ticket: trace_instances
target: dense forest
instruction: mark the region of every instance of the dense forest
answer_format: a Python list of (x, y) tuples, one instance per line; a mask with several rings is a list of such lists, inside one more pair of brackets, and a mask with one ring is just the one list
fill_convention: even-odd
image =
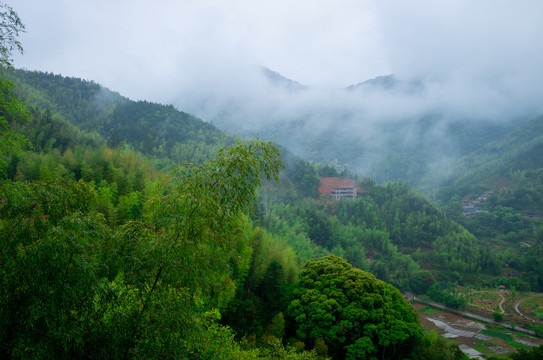
[[(386, 355), (398, 358), (412, 352), (423, 353), (434, 346), (452, 353), (448, 345), (425, 337), (414, 313), (397, 290), (358, 269), (353, 280), (362, 284), (350, 290), (352, 296), (365, 297), (374, 291), (390, 297), (372, 306), (380, 314), (388, 314), (399, 328), (391, 339), (378, 332), (388, 330), (386, 319), (374, 314), (361, 323), (339, 309), (326, 334), (303, 333), (298, 327), (306, 327), (312, 317), (317, 323), (320, 312), (312, 313), (313, 306), (329, 295), (330, 307), (346, 303), (324, 289), (314, 302), (302, 296), (304, 273), (301, 269), (310, 269), (291, 247), (254, 225), (247, 216), (255, 203), (261, 172), (268, 181), (279, 176), (281, 161), (277, 148), (266, 142), (239, 143), (221, 150), (215, 158), (196, 164), (186, 164), (164, 174), (152, 167), (157, 159), (149, 159), (129, 146), (111, 149), (100, 135), (76, 130), (73, 125), (34, 109), (35, 123), (13, 126), (27, 132), (28, 139), (34, 140), (36, 126), (47, 127), (59, 142), (7, 157), (6, 179), (2, 184), (2, 329), (2, 357), (23, 358), (112, 358), (292, 358), (356, 357), (360, 354)], [(342, 258), (328, 257), (326, 261), (336, 264), (342, 272), (330, 274), (330, 281), (340, 281), (343, 271), (352, 272), (351, 268)], [(338, 342), (338, 329), (342, 334), (353, 333)], [(306, 311), (307, 322), (300, 319), (300, 311)], [(405, 315), (394, 317), (399, 308)]]
[[(0, 358), (162, 359), (167, 358), (212, 359), (284, 358), (289, 359), (466, 359), (458, 347), (423, 329), (417, 315), (401, 293), (444, 295), (436, 284), (508, 284), (519, 289), (543, 291), (542, 234), (538, 213), (541, 209), (541, 181), (536, 130), (540, 117), (495, 145), (512, 156), (507, 162), (487, 150), (488, 161), (478, 163), (475, 154), (469, 168), (436, 193), (434, 203), (403, 182), (379, 183), (336, 167), (306, 162), (267, 140), (238, 138), (169, 105), (130, 100), (91, 81), (13, 68), (11, 52), (23, 49), (15, 36), (25, 28), (11, 8), (4, 6), (3, 25), (14, 37), (2, 37), (0, 120)], [(321, 177), (346, 177), (355, 178), (360, 189), (358, 199), (329, 201), (317, 192)], [(464, 216), (461, 199), (467, 194), (477, 195), (489, 190), (495, 191), (483, 204), (485, 211), (471, 217)], [(507, 177), (509, 186), (496, 188), (488, 180)], [(505, 271), (521, 271), (520, 277), (504, 278)], [(523, 145), (512, 153), (517, 137), (524, 136)], [(463, 306), (458, 297), (444, 301), (453, 306)], [(536, 215), (529, 219), (521, 214), (527, 210)]]

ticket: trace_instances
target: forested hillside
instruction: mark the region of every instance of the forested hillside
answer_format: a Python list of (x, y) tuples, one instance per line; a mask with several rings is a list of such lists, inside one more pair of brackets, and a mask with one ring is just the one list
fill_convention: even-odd
[[(543, 248), (543, 224), (542, 220), (543, 210), (543, 164), (541, 155), (543, 150), (543, 116), (530, 121), (501, 139), (493, 142), (459, 160), (454, 176), (436, 192), (436, 199), (443, 207), (449, 216), (463, 225), (488, 246), (500, 246), (507, 263), (513, 268), (522, 272), (522, 277), (536, 289), (543, 290), (543, 263), (540, 255)], [(466, 215), (467, 211), (474, 211), (477, 213)]]
[[(497, 243), (487, 236), (481, 243), (481, 236), (492, 229), (492, 236), (508, 235), (509, 239), (530, 236), (535, 240), (537, 236), (532, 230), (528, 231), (530, 221), (508, 210), (512, 200), (505, 195), (519, 190), (509, 189), (498, 191), (485, 203), (505, 208), (497, 216), (508, 218), (508, 225), (501, 226), (494, 220), (486, 226), (478, 225), (491, 215), (484, 213), (469, 219), (462, 214), (460, 200), (442, 201), (449, 219), (426, 200), (404, 185), (378, 185), (371, 180), (364, 180), (367, 190), (362, 199), (345, 204), (326, 205), (314, 203), (319, 176), (340, 175), (333, 167), (309, 165), (283, 151), (287, 168), (281, 186), (262, 194), (261, 208), (256, 208), (263, 226), (277, 234), (280, 222), (283, 235), (290, 233), (289, 241), (306, 260), (331, 251), (346, 258), (358, 267), (371, 269), (382, 278), (405, 290), (414, 290), (407, 286), (409, 278), (427, 269), (447, 274), (449, 270), (469, 274), (481, 273), (500, 276), (506, 264), (518, 269), (523, 258), (518, 259), (511, 253), (497, 252)], [(42, 155), (29, 154), (23, 158), (11, 157), (7, 174), (10, 179), (42, 180), (62, 176), (93, 181), (103, 192), (103, 199), (108, 198), (108, 219), (122, 222), (134, 211), (142, 207), (145, 191), (143, 177), (186, 161), (199, 162), (209, 158), (220, 147), (233, 141), (232, 137), (169, 106), (131, 101), (94, 83), (50, 74), (18, 70), (13, 75), (20, 87), (19, 91), (33, 113), (34, 121), (22, 130)], [(522, 209), (518, 200), (514, 211), (531, 210), (537, 214), (538, 194), (537, 170), (518, 169), (521, 163), (527, 164), (533, 157), (537, 163), (538, 118), (520, 130), (521, 139), (511, 135), (503, 141), (489, 146), (486, 155), (482, 150), (463, 161), (466, 169), (474, 169), (457, 184), (468, 184), (445, 187), (438, 192), (438, 199), (456, 194), (461, 197), (467, 194), (477, 195), (492, 188), (486, 185), (483, 178), (504, 179), (512, 174), (526, 179), (521, 184), (529, 183), (527, 179), (534, 178), (523, 201), (532, 201)], [(134, 169), (135, 174), (128, 174), (126, 157), (137, 157), (137, 150), (153, 157), (148, 162), (148, 170)], [(511, 159), (508, 163), (495, 154), (506, 154)], [(478, 239), (450, 219), (466, 226)], [(171, 127), (168, 131), (155, 131), (167, 125)], [(283, 203), (290, 204), (287, 212), (281, 208)], [(305, 227), (294, 226), (298, 222), (306, 223)], [(381, 239), (368, 242), (367, 237)], [(366, 233), (371, 229), (380, 235)], [(404, 258), (402, 267), (396, 262)], [(533, 161), (526, 167), (533, 169)], [(299, 230), (286, 231), (286, 227)], [(373, 253), (379, 256), (375, 262)], [(79, 114), (88, 114), (89, 119)], [(535, 274), (534, 269), (525, 269)]]
[[(420, 354), (420, 359), (431, 359), (431, 352), (454, 353), (449, 345), (426, 338), (405, 300), (391, 287), (375, 286), (384, 298), (379, 315), (400, 307), (411, 320), (397, 329), (405, 334), (394, 339), (375, 334), (375, 327), (387, 327), (384, 321), (394, 321), (395, 311), (387, 318), (374, 317), (361, 325), (350, 325), (348, 315), (338, 308), (337, 323), (321, 334), (299, 331), (318, 319), (309, 313), (307, 323), (296, 314), (312, 309), (311, 302), (296, 300), (305, 285), (297, 285), (305, 261), (330, 253), (331, 245), (324, 232), (320, 239), (295, 234), (305, 242), (306, 251), (288, 234), (274, 233), (271, 217), (287, 203), (302, 211), (293, 218), (301, 222), (306, 211), (314, 211), (317, 218), (328, 217), (324, 204), (317, 210), (306, 209), (306, 204), (315, 202), (318, 173), (336, 175), (334, 168), (317, 168), (293, 156), (284, 156), (285, 169), (280, 172), (279, 151), (270, 144), (260, 142), (223, 149), (215, 158), (202, 162), (221, 143), (199, 143), (202, 137), (218, 135), (225, 143), (233, 139), (202, 124), (197, 135), (182, 123), (174, 126), (194, 137), (181, 135), (173, 147), (198, 143), (203, 151), (193, 150), (182, 155), (194, 162), (166, 172), (175, 161), (155, 148), (147, 148), (135, 137), (119, 134), (116, 141), (99, 126), (84, 125), (85, 118), (71, 119), (70, 98), (57, 99), (44, 90), (37, 95), (20, 96), (29, 110), (29, 122), (19, 122), (8, 114), (10, 128), (25, 135), (34, 148), (4, 156), (7, 165), (1, 191), (2, 237), (2, 328), (20, 330), (2, 333), (2, 356), (16, 358), (41, 356), (102, 358), (106, 352), (109, 358), (156, 358), (174, 356), (197, 358), (307, 358), (343, 358), (349, 354), (372, 354), (397, 359), (409, 353)], [(408, 255), (400, 255), (393, 246), (386, 243), (375, 249), (368, 242), (354, 245), (346, 239), (337, 239), (336, 253), (341, 246), (353, 253), (344, 256), (369, 271), (368, 259), (393, 253), (412, 264)], [(144, 111), (130, 123), (132, 133), (145, 133), (164, 117)], [(131, 119), (126, 109), (171, 109), (160, 105), (126, 101), (109, 111), (120, 119)], [(81, 80), (59, 81), (63, 77), (34, 73), (38, 78), (49, 77), (70, 86), (52, 93), (74, 94), (70, 87), (101, 89), (95, 84)], [(259, 204), (255, 199), (260, 169), (268, 179)], [(109, 117), (82, 100), (81, 105), (97, 119)], [(336, 325), (351, 335), (337, 343)], [(378, 280), (360, 271), (360, 280), (370, 284)], [(342, 259), (328, 258), (346, 270), (350, 268)], [(402, 284), (398, 278), (377, 273), (380, 277)], [(112, 120), (103, 120), (114, 128), (121, 128)], [(374, 253), (364, 258), (366, 245)], [(159, 133), (154, 140), (167, 145)], [(281, 184), (274, 186), (273, 177), (281, 178)], [(255, 208), (252, 221), (246, 216)], [(320, 228), (315, 220), (313, 233)], [(356, 292), (348, 296), (367, 296)]]
[(503, 259), (498, 250), (482, 244), (470, 233), (459, 224), (449, 219), (420, 195), (405, 185), (398, 184), (378, 185), (371, 182), (361, 198), (330, 203), (308, 199), (296, 205), (268, 202), (264, 206), (267, 211), (261, 211), (260, 224), (278, 236), (288, 238), (291, 245), (301, 254), (308, 259), (327, 251), (344, 258), (357, 267), (371, 272), (381, 279), (393, 284), (402, 290), (423, 294), (436, 281), (458, 281), (460, 274), (475, 276), (484, 274), (499, 276), (504, 265)]
[[(169, 105), (128, 99), (91, 81), (13, 69), (8, 53), (21, 45), (16, 42), (1, 51), (0, 102), (0, 358), (103, 359), (156, 359), (173, 358), (206, 359), (466, 359), (457, 346), (424, 331), (416, 313), (401, 293), (425, 294), (456, 308), (466, 304), (462, 295), (443, 289), (458, 284), (474, 286), (506, 284), (520, 290), (543, 290), (541, 210), (541, 117), (499, 142), (491, 143), (465, 158), (466, 170), (436, 194), (441, 209), (404, 182), (378, 183), (335, 166), (310, 163), (265, 140), (237, 138)], [(335, 200), (317, 192), (322, 177), (352, 178), (358, 189), (358, 198)], [(486, 193), (481, 212), (466, 216), (460, 199)], [(280, 75), (268, 71), (266, 76), (296, 92), (306, 89), (299, 84), (282, 81)], [(430, 151), (419, 147), (403, 155), (398, 147), (389, 148), (400, 163), (413, 154)], [(20, 30), (19, 18), (11, 11), (4, 23)], [(521, 276), (503, 278), (504, 272), (519, 271)], [(395, 168), (393, 160), (382, 164)], [(470, 133), (463, 127), (458, 134)]]
[(498, 140), (492, 142), (478, 150), (462, 158), (456, 166), (455, 175), (451, 177), (448, 184), (443, 185), (437, 195), (439, 201), (447, 201), (450, 196), (455, 195), (462, 196), (490, 190), (497, 192), (501, 192), (500, 196), (504, 199), (498, 201), (519, 210), (535, 210), (541, 207), (543, 200), (542, 182), (538, 175), (543, 167), (543, 160), (541, 156), (543, 145), (543, 115), (530, 121)]
[[(132, 101), (91, 81), (65, 77), (49, 73), (15, 70), (8, 75), (17, 86), (17, 95), (33, 108), (38, 109), (47, 117), (58, 117), (67, 120), (80, 129), (89, 132), (96, 132), (106, 139), (109, 147), (115, 148), (123, 142), (130, 145), (136, 150), (165, 160), (170, 159), (170, 166), (188, 161), (200, 162), (212, 158), (221, 147), (234, 143), (234, 137), (186, 113), (180, 111), (169, 105), (164, 105), (142, 101)], [(50, 142), (60, 134), (44, 134)]]

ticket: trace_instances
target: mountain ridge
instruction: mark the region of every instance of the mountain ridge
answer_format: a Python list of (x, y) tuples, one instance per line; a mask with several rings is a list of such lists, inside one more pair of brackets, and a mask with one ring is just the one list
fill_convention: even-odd
[(254, 95), (250, 91), (246, 94), (242, 92), (225, 103), (220, 101), (208, 102), (205, 110), (194, 108), (189, 110), (225, 130), (247, 135), (256, 133), (286, 147), (304, 159), (323, 164), (336, 164), (353, 172), (362, 173), (381, 182), (404, 180), (420, 189), (434, 187), (449, 177), (452, 164), (459, 158), (498, 138), (528, 119), (508, 116), (504, 113), (500, 118), (495, 118), (491, 111), (464, 108), (454, 100), (445, 96), (442, 82), (416, 78), (404, 79), (394, 74), (379, 76), (341, 89), (324, 89), (316, 87), (307, 87), (266, 68), (264, 76), (271, 89), (264, 98)]

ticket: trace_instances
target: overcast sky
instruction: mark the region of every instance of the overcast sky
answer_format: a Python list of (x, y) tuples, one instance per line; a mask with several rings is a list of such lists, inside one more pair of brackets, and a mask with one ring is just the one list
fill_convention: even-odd
[(405, 77), (419, 76), (457, 79), (468, 78), (507, 84), (506, 90), (518, 86), (541, 92), (543, 81), (543, 0), (413, 0), (409, 1), (335, 0), (238, 0), (150, 1), (128, 0), (11, 0), (6, 3), (13, 7), (26, 26), (27, 33), (20, 38), (25, 50), (24, 56), (16, 56), (15, 65), (21, 68), (51, 72), (95, 81), (130, 98), (167, 102), (178, 89), (219, 87), (228, 91), (257, 65), (265, 66), (301, 83), (318, 87), (343, 87), (377, 76), (393, 73)]

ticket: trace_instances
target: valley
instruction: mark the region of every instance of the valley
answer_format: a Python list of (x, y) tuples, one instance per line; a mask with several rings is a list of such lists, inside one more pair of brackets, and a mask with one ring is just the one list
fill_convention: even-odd
[(218, 360), (354, 360), (359, 359), (408, 360), (540, 360), (543, 356), (543, 110), (541, 99), (541, 4), (495, 6), (464, 1), (429, 5), (422, 2), (385, 4), (376, 1), (335, 4), (307, 2), (233, 3), (209, 2), (78, 2), (18, 0), (29, 22), (0, 0), (0, 359)]
[[(245, 245), (246, 257), (238, 266), (245, 268), (224, 278), (224, 303), (220, 305), (222, 324), (230, 327), (236, 336), (252, 336), (256, 344), (266, 341), (273, 323), (283, 318), (298, 275), (306, 262), (325, 256), (337, 256), (405, 292), (413, 292), (419, 299), (446, 304), (498, 322), (483, 329), (473, 323), (443, 314), (427, 316), (431, 310), (418, 311), (426, 330), (436, 330), (473, 350), (488, 355), (510, 352), (526, 344), (539, 343), (494, 327), (527, 326), (536, 331), (541, 313), (539, 296), (529, 292), (543, 289), (541, 250), (541, 218), (537, 216), (541, 197), (540, 172), (537, 163), (524, 162), (523, 168), (503, 173), (499, 164), (493, 171), (477, 167), (443, 186), (435, 188), (431, 199), (405, 182), (378, 183), (374, 179), (355, 174), (337, 163), (310, 163), (282, 148), (280, 157), (285, 167), (277, 175), (278, 182), (265, 180), (252, 207), (248, 232), (251, 243)], [(68, 81), (58, 75), (20, 71), (11, 74), (18, 84), (18, 94), (28, 104), (33, 121), (28, 124), (16, 124), (15, 128), (28, 137), (35, 149), (7, 159), (6, 177), (9, 182), (55, 182), (60, 177), (88, 184), (97, 195), (93, 209), (104, 216), (104, 225), (114, 232), (148, 218), (160, 179), (179, 163), (191, 161), (205, 165), (221, 147), (245, 141), (172, 107), (144, 102), (133, 102), (96, 84), (76, 79)], [(474, 336), (446, 334), (459, 327)], [(523, 127), (537, 127), (541, 119), (537, 118)], [(290, 329), (272, 332), (283, 336)], [(449, 346), (434, 339), (434, 346)], [(139, 115), (137, 123), (130, 120)]]

